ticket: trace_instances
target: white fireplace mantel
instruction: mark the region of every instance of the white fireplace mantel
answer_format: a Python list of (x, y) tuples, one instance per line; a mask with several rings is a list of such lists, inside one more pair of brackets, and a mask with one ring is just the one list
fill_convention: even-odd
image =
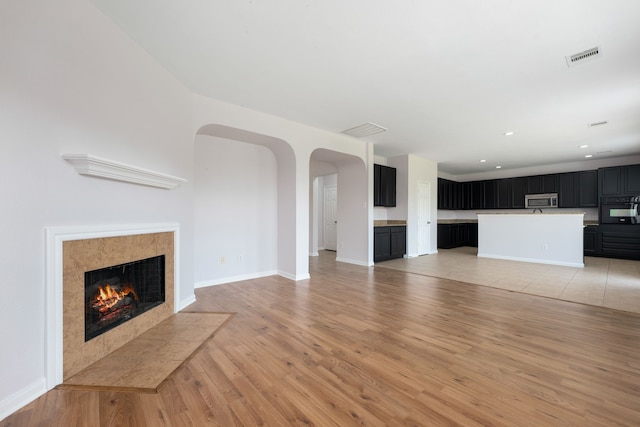
[(61, 154), (62, 158), (72, 164), (79, 174), (92, 176), (133, 183), (167, 189), (172, 189), (183, 183), (189, 182), (186, 179), (154, 171), (88, 154)]
[(78, 226), (60, 227), (46, 227), (46, 264), (45, 291), (46, 313), (45, 345), (46, 375), (46, 389), (49, 390), (63, 382), (63, 245), (64, 241), (109, 237), (168, 232), (174, 232), (174, 307), (175, 313), (181, 309), (179, 296), (180, 292), (179, 270), (180, 250), (179, 223), (152, 223), (150, 224)]

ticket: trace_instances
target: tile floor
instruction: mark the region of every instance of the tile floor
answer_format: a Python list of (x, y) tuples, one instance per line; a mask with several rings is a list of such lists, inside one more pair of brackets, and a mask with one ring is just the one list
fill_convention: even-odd
[(477, 248), (463, 247), (452, 249), (441, 249), (435, 254), (376, 263), (377, 266), (498, 288), (575, 302), (640, 313), (640, 261), (590, 257), (585, 257), (585, 268), (579, 268), (511, 261), (477, 257)]

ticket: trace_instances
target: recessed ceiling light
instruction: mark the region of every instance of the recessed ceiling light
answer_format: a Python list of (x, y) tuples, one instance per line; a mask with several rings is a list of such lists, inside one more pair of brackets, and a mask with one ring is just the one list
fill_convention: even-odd
[(487, 161), (488, 160), (483, 159), (479, 161), (482, 163), (483, 163)]
[(579, 148), (584, 149), (584, 148), (588, 148), (589, 146), (590, 145), (585, 145), (587, 144), (579, 146)]
[(503, 167), (501, 166), (496, 166), (496, 169), (500, 169)]
[(588, 154), (584, 156), (586, 157), (584, 158), (590, 158), (594, 156), (590, 154)]
[(511, 136), (515, 134), (515, 132), (513, 131), (508, 131), (503, 134), (506, 136)]

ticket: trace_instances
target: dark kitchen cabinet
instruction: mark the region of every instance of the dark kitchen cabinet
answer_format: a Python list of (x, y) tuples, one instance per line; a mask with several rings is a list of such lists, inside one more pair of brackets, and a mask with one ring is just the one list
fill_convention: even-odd
[(606, 257), (640, 260), (640, 227), (629, 225), (606, 224), (604, 225), (599, 225), (597, 229), (597, 240), (596, 242), (600, 249), (599, 255)]
[(589, 225), (584, 228), (583, 234), (584, 254), (586, 256), (592, 256), (599, 255), (601, 251), (600, 248), (598, 236), (598, 225)]
[(512, 179), (512, 208), (519, 208), (521, 209), (525, 207), (525, 194), (527, 194), (527, 181), (526, 177), (517, 177)]
[(402, 258), (406, 252), (406, 226), (383, 226), (381, 227), (374, 227), (374, 262), (378, 262), (398, 258)]
[(598, 207), (598, 170), (591, 170), (589, 171), (582, 171), (578, 172), (578, 207)]
[(609, 167), (607, 168), (602, 168), (598, 170), (599, 180), (599, 192), (601, 196), (614, 196), (623, 194), (622, 183), (622, 169), (619, 167)]
[(510, 209), (512, 206), (512, 179), (498, 179), (497, 182), (497, 208), (502, 209)]
[(640, 195), (640, 165), (629, 165), (625, 166), (602, 168), (598, 170), (598, 181), (600, 196), (636, 195)]
[(391, 237), (389, 227), (374, 227), (374, 262), (382, 261), (384, 260), (391, 259)]
[(471, 183), (471, 192), (472, 190), (471, 199), (471, 204), (470, 209), (483, 209), (485, 204), (484, 181), (475, 181)]
[(536, 194), (543, 193), (543, 187), (542, 178), (541, 174), (536, 176), (530, 176), (526, 177), (527, 187), (527, 191), (526, 189), (527, 194)]
[(396, 168), (375, 164), (374, 165), (374, 206), (391, 207), (396, 207)]
[(406, 226), (391, 226), (390, 229), (390, 236), (391, 258), (401, 258), (405, 255), (406, 251)]
[(449, 249), (464, 246), (472, 246), (477, 247), (478, 237), (478, 223), (456, 223), (454, 224), (438, 224), (437, 228), (438, 236), (437, 240), (439, 249)]
[(624, 166), (624, 179), (625, 191), (627, 195), (640, 195), (640, 164), (636, 165)]
[(559, 174), (548, 174), (542, 176), (542, 193), (558, 193), (558, 182)]
[(558, 174), (558, 184), (559, 206), (561, 208), (590, 207), (598, 207), (598, 170), (591, 170), (589, 171), (583, 171)]
[(498, 180), (488, 180), (484, 182), (484, 209), (493, 209), (497, 208), (498, 204)]
[(468, 209), (471, 202), (471, 193), (469, 183), (460, 183), (442, 178), (438, 178), (438, 209), (451, 210), (455, 210)]
[(466, 223), (466, 237), (464, 243), (463, 241), (463, 246), (478, 247), (478, 223)]
[(558, 191), (558, 174), (548, 174), (546, 175), (542, 175), (530, 176), (526, 177), (527, 185), (527, 194), (554, 193)]
[(569, 173), (563, 173), (559, 175), (558, 207), (563, 208), (573, 208), (578, 207), (579, 202), (578, 197), (579, 180), (577, 172), (571, 172)]

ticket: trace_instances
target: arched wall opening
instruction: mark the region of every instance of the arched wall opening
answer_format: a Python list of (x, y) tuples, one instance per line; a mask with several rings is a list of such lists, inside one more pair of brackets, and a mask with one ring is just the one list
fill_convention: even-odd
[(276, 274), (296, 280), (300, 278), (296, 267), (296, 169), (294, 152), (288, 143), (280, 139), (244, 130), (216, 124), (201, 126), (195, 137), (196, 194), (194, 204), (195, 264), (194, 268), (196, 287)]
[(309, 252), (311, 256), (316, 255), (321, 244), (319, 237), (323, 232), (320, 228), (324, 226), (323, 192), (321, 186), (322, 180), (318, 177), (327, 177), (333, 174), (337, 175), (337, 223), (336, 260), (366, 266), (372, 265), (371, 241), (370, 234), (372, 209), (370, 205), (368, 172), (367, 166), (362, 158), (326, 149), (316, 149), (311, 153), (309, 166), (310, 176), (310, 243)]

